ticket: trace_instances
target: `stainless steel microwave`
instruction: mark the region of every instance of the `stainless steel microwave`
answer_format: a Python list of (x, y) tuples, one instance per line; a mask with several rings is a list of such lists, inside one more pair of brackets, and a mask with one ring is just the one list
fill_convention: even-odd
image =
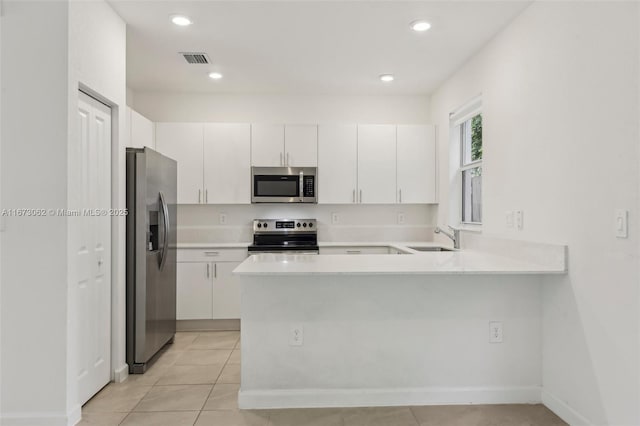
[(317, 203), (317, 167), (252, 167), (251, 203)]

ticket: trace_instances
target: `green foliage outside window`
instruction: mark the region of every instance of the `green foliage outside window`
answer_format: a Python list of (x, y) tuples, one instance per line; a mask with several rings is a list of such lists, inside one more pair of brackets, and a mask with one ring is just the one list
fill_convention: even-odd
[(477, 115), (472, 118), (471, 123), (471, 161), (482, 160), (482, 115)]

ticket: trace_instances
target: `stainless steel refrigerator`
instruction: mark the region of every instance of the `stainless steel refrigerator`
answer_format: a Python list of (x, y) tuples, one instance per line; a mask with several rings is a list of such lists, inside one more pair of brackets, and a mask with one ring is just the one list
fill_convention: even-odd
[(173, 341), (176, 329), (176, 214), (177, 192), (177, 162), (151, 149), (126, 148), (126, 171), (127, 205), (128, 213), (126, 223), (126, 354), (130, 373), (143, 374), (156, 353), (165, 345)]

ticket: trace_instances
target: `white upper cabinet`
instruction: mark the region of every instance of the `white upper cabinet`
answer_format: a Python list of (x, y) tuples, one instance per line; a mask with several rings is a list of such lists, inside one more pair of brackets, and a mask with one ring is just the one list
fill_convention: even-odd
[(326, 204), (344, 204), (357, 202), (357, 183), (358, 133), (356, 125), (320, 125), (318, 129), (318, 173), (319, 177), (318, 188), (319, 203)]
[(237, 124), (213, 123), (204, 125), (204, 197), (203, 202), (211, 204), (250, 204), (250, 197), (251, 178), (250, 171), (251, 145), (251, 129), (249, 124)]
[(153, 149), (155, 149), (155, 127), (154, 123), (134, 110), (131, 110), (130, 121), (130, 146), (139, 148), (146, 147)]
[(177, 200), (178, 204), (196, 204), (204, 202), (203, 179), (203, 143), (204, 125), (200, 123), (156, 123), (156, 149), (161, 153), (177, 161)]
[(272, 124), (251, 124), (251, 165), (264, 167), (271, 166), (284, 166), (284, 125)]
[(285, 166), (300, 167), (316, 167), (318, 162), (317, 152), (318, 148), (318, 125), (285, 125), (285, 131), (284, 160)]
[(396, 125), (358, 125), (358, 201), (364, 204), (396, 204)]
[(436, 202), (436, 155), (435, 128), (431, 125), (398, 125), (397, 130), (397, 202), (402, 203), (410, 203), (415, 204)]

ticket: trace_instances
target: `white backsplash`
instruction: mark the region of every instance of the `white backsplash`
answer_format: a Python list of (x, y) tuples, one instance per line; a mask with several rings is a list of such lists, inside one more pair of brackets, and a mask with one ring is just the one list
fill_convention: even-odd
[[(321, 242), (344, 241), (432, 241), (437, 205), (301, 205), (279, 204), (262, 204), (259, 205), (178, 205), (178, 242), (185, 243), (208, 242), (230, 243), (237, 242), (248, 242), (252, 240), (252, 220), (258, 218), (315, 218), (318, 222), (318, 238)], [(332, 213), (337, 213), (340, 221), (336, 224), (332, 224)], [(398, 224), (398, 216), (401, 212), (404, 216), (404, 224)], [(221, 225), (221, 215), (225, 215), (225, 223)]]

